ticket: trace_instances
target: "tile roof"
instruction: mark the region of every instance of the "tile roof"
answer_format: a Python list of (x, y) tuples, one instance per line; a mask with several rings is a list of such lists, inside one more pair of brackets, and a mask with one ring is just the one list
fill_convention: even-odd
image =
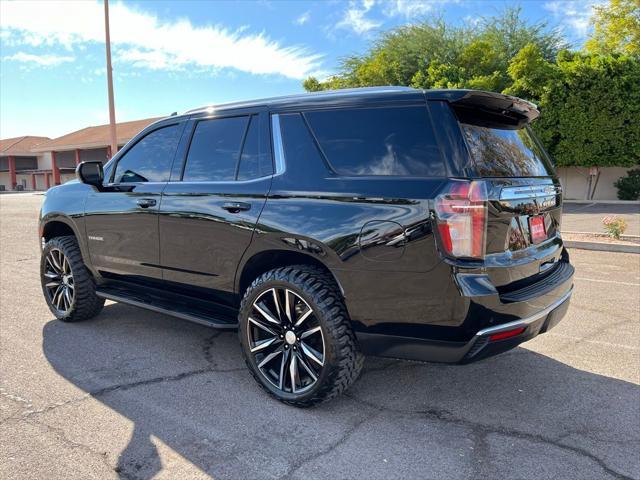
[(20, 136), (22, 137), (17, 137), (0, 140), (0, 156), (11, 156), (9, 155), (22, 156), (33, 155), (31, 149), (35, 146), (51, 139), (49, 137), (33, 136)]
[[(50, 151), (59, 151), (89, 148), (97, 148), (109, 146), (110, 142), (109, 124), (88, 127), (39, 144), (33, 151), (37, 152)], [(164, 117), (158, 117), (133, 121), (116, 123), (116, 133), (118, 144), (121, 145), (128, 141), (147, 126)]]

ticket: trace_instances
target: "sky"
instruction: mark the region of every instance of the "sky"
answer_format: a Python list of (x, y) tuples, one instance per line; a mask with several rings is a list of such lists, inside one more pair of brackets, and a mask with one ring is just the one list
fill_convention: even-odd
[[(448, 22), (462, 24), (503, 11), (508, 6), (521, 6), (525, 18), (533, 22), (545, 20), (553, 27), (560, 27), (575, 46), (580, 46), (588, 34), (591, 7), (597, 0), (533, 0), (517, 2), (486, 0), (445, 0), (205, 1), (110, 1), (110, 14), (116, 117), (117, 122), (167, 115), (206, 105), (303, 92), (302, 81), (310, 75), (324, 78), (336, 71), (340, 58), (349, 54), (364, 52), (376, 35), (391, 28), (440, 16)], [(12, 1), (0, 0), (0, 138), (33, 135), (56, 137), (87, 126), (108, 123), (108, 103), (106, 87), (104, 13), (102, 1)]]

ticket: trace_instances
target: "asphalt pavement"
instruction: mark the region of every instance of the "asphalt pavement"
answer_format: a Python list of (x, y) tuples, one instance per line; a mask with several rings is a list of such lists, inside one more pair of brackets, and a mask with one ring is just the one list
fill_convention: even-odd
[(39, 252), (36, 228), (41, 195), (1, 195), (0, 204), (0, 479), (182, 478), (249, 479), (292, 478), (317, 479), (473, 479), (482, 478), (539, 479), (640, 478), (640, 255), (572, 250), (576, 270), (575, 291), (568, 315), (555, 329), (506, 354), (463, 367), (371, 358), (367, 359), (363, 375), (344, 396), (306, 411), (284, 405), (263, 394), (244, 367), (235, 333), (226, 333), (124, 305), (109, 303), (96, 319), (74, 325), (56, 321), (45, 305), (39, 283)]

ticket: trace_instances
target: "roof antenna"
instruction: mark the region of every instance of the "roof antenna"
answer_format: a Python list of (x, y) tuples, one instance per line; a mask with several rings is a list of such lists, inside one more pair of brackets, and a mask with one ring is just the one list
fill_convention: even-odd
[(172, 112), (170, 116), (176, 116), (177, 114), (177, 112), (173, 112), (173, 114)]

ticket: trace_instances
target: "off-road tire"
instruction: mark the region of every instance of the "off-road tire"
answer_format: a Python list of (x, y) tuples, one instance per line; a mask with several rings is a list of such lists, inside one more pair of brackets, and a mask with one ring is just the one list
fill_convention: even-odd
[[(362, 369), (364, 357), (359, 349), (341, 293), (333, 277), (322, 269), (307, 265), (295, 265), (274, 269), (261, 275), (253, 281), (244, 294), (239, 313), (239, 335), (244, 359), (252, 375), (262, 388), (280, 401), (298, 407), (308, 407), (328, 400), (344, 392), (358, 377)], [(321, 327), (325, 345), (325, 363), (315, 385), (308, 391), (298, 395), (280, 390), (268, 381), (257, 367), (254, 357), (251, 353), (247, 333), (249, 313), (256, 298), (264, 292), (272, 287), (286, 287), (302, 297), (314, 311), (314, 315)]]
[[(77, 322), (90, 319), (99, 314), (103, 307), (105, 300), (96, 295), (96, 286), (93, 277), (84, 264), (78, 242), (74, 236), (62, 236), (50, 239), (45, 245), (42, 252), (40, 270), (42, 289), (49, 308), (56, 318), (65, 322)], [(50, 298), (45, 286), (46, 281), (44, 276), (47, 256), (52, 249), (59, 249), (69, 261), (75, 290), (71, 306), (66, 312), (62, 312), (52, 305)]]

